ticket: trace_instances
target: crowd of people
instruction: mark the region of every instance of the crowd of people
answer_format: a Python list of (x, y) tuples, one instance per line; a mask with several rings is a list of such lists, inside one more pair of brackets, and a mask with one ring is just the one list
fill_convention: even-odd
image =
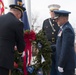
[[(51, 18), (49, 18), (43, 21), (43, 23), (42, 30), (44, 31), (46, 38), (47, 36), (48, 41), (52, 42), (51, 43), (50, 47), (51, 47), (53, 54), (51, 60), (52, 58), (52, 67), (50, 67), (50, 75), (74, 75), (75, 73), (75, 49), (74, 45), (75, 35), (74, 30), (72, 26), (69, 21), (69, 15), (71, 12), (64, 10), (59, 10), (60, 6), (61, 5), (53, 4), (48, 6), (50, 10), (50, 12)], [(12, 4), (8, 7), (10, 7), (10, 11), (7, 14), (0, 16), (0, 75), (11, 75), (11, 70), (13, 69), (14, 57), (14, 46), (17, 46), (17, 50), (21, 53), (23, 52), (26, 45), (25, 46), (24, 37), (23, 27), (23, 23), (20, 19), (22, 18), (23, 14), (23, 13), (26, 9), (23, 7), (19, 5)]]

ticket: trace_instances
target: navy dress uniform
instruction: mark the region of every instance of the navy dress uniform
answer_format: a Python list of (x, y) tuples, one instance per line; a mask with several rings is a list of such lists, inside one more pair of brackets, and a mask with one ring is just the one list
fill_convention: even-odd
[[(58, 33), (58, 36), (56, 44), (56, 51), (57, 63), (56, 66), (57, 64), (57, 68), (59, 71), (60, 75), (74, 75), (75, 65), (75, 53), (74, 46), (75, 34), (71, 24), (70, 24), (68, 20), (68, 15), (69, 17), (70, 12), (63, 10), (57, 10), (59, 11), (54, 11), (56, 16), (57, 17), (54, 17), (58, 19), (58, 23), (63, 19), (66, 18), (67, 19), (64, 23), (60, 25), (60, 29)], [(61, 20), (59, 20), (60, 18)]]
[[(24, 26), (22, 22), (16, 18), (14, 14), (10, 12), (4, 15), (0, 16), (0, 75), (8, 75), (9, 72), (10, 74), (9, 70), (12, 70), (14, 66), (14, 46), (16, 45), (19, 52), (19, 53), (23, 52), (24, 48), (25, 48), (25, 44), (23, 34), (23, 28)], [(24, 10), (25, 12), (25, 8), (21, 6), (17, 5), (10, 5), (10, 8), (12, 8), (20, 10), (20, 11), (22, 14)]]
[[(56, 48), (55, 45), (56, 47), (56, 42), (57, 36), (59, 29), (59, 27), (53, 18), (51, 17), (52, 18), (45, 19), (43, 23), (42, 29), (44, 32), (44, 33), (48, 40), (49, 41), (51, 42), (51, 47), (53, 52), (52, 59), (52, 64), (51, 71), (50, 75), (56, 75), (55, 62), (56, 64), (55, 57), (56, 52)], [(50, 12), (54, 12), (52, 11), (57, 10), (61, 7), (60, 6), (56, 4), (53, 4), (48, 6), (50, 10)], [(52, 14), (51, 16), (53, 16)]]

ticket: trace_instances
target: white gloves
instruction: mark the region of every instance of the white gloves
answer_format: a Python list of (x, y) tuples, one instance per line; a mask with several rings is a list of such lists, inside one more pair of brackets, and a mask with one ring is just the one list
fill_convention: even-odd
[(75, 75), (76, 73), (76, 67), (75, 69)]
[(59, 66), (58, 67), (58, 71), (60, 72), (64, 72), (63, 68)]
[(25, 55), (25, 51), (23, 51), (22, 56), (23, 58)]

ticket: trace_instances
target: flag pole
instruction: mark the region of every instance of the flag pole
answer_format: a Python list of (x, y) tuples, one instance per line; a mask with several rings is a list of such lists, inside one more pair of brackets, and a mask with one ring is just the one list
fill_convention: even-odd
[(26, 5), (26, 9), (28, 17), (29, 25), (30, 25), (30, 29), (32, 29), (31, 24), (31, 0), (25, 0)]

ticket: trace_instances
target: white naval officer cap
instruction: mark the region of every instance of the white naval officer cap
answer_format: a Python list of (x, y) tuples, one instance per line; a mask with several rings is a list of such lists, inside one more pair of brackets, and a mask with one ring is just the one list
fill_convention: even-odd
[(60, 6), (61, 5), (56, 4), (52, 4), (48, 6), (48, 7), (50, 11), (59, 10)]

